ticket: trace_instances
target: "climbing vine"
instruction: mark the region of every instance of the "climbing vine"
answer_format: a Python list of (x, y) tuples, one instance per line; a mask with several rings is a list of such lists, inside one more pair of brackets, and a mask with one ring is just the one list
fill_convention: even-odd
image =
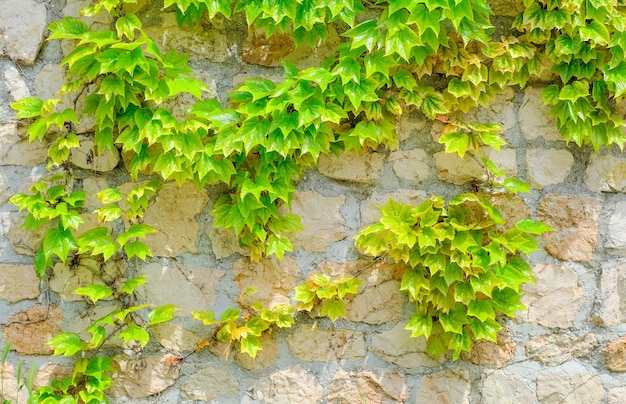
[[(111, 29), (92, 29), (79, 18), (66, 17), (49, 25), (51, 39), (71, 42), (74, 48), (62, 61), (67, 76), (59, 95), (72, 95), (73, 105), (61, 105), (61, 98), (41, 100), (31, 97), (12, 103), (18, 118), (31, 121), (27, 131), (30, 140), (49, 141), (47, 169), (57, 172), (32, 186), (28, 194), (15, 194), (10, 201), (26, 213), (26, 229), (45, 229), (43, 245), (34, 258), (38, 276), (45, 277), (57, 261), (64, 262), (76, 254), (98, 255), (106, 261), (117, 254), (135, 262), (153, 256), (144, 236), (157, 230), (141, 222), (148, 205), (165, 181), (190, 182), (202, 187), (220, 184), (228, 189), (213, 205), (214, 226), (233, 230), (254, 261), (273, 255), (280, 258), (294, 249), (288, 235), (303, 229), (298, 217), (289, 210), (297, 182), (306, 170), (314, 167), (322, 154), (399, 147), (394, 125), (400, 115), (416, 111), (445, 125), (439, 140), (447, 152), (473, 156), (480, 146), (498, 149), (505, 144), (500, 125), (460, 121), (457, 114), (488, 103), (508, 87), (523, 87), (540, 76), (552, 81), (542, 94), (566, 140), (582, 145), (624, 147), (624, 122), (615, 111), (626, 92), (626, 15), (621, 1), (599, 0), (542, 1), (524, 0), (524, 10), (502, 34), (493, 27), (491, 9), (485, 0), (282, 0), (164, 0), (163, 7), (175, 9), (179, 25), (197, 26), (206, 18), (244, 16), (249, 27), (263, 30), (268, 37), (281, 32), (292, 36), (297, 46), (315, 46), (326, 39), (329, 24), (336, 25), (344, 39), (322, 65), (301, 70), (289, 62), (283, 62), (284, 78), (279, 84), (264, 78), (250, 78), (228, 94), (228, 105), (203, 97), (208, 87), (194, 76), (186, 54), (173, 51), (163, 54), (136, 14), (127, 12), (126, 4), (136, 0), (99, 0), (81, 11), (85, 17), (107, 12), (115, 19)], [(515, 229), (501, 230), (502, 219), (496, 209), (477, 194), (462, 194), (447, 202), (436, 196), (416, 208), (391, 202), (383, 208), (383, 219), (357, 235), (357, 247), (366, 253), (407, 265), (401, 285), (417, 311), (407, 326), (415, 337), (425, 335), (432, 356), (453, 352), (453, 358), (470, 349), (472, 339), (495, 340), (498, 329), (497, 314), (513, 315), (521, 306), (520, 285), (534, 280), (522, 256), (536, 249), (535, 237), (550, 229), (529, 219), (517, 223)], [(128, 157), (128, 172), (133, 180), (149, 178), (124, 195), (118, 188), (102, 189), (96, 196), (103, 205), (97, 212), (100, 227), (78, 234), (87, 195), (75, 185), (70, 155), (81, 144), (74, 128), (87, 118), (94, 119), (95, 154), (117, 149)], [(256, 305), (246, 314), (234, 308), (217, 317), (206, 309), (193, 313), (196, 319), (216, 326), (216, 339), (238, 342), (241, 350), (254, 356), (260, 348), (258, 337), (271, 326), (288, 327), (293, 321), (294, 307), (267, 308)], [(342, 299), (357, 292), (359, 281), (350, 278), (335, 280), (319, 275), (294, 288), (300, 310), (309, 310), (315, 305), (334, 321), (345, 313)], [(150, 337), (133, 313), (144, 305), (126, 307), (96, 324), (91, 342), (67, 334), (50, 342), (61, 355), (97, 349), (103, 340), (102, 324), (125, 324), (116, 336), (145, 345)], [(504, 174), (492, 161), (482, 160), (489, 184), (511, 192), (529, 192), (529, 186), (516, 178), (498, 178)], [(77, 291), (94, 301), (111, 294), (128, 301), (138, 283), (120, 292), (100, 285)], [(196, 97), (193, 106), (181, 117), (167, 107), (183, 93)], [(94, 376), (87, 374), (91, 362), (81, 362), (84, 389)], [(163, 313), (162, 322), (170, 319), (174, 308), (168, 306)], [(113, 231), (107, 224), (126, 223), (123, 231)], [(102, 400), (104, 395), (87, 395), (82, 401)], [(48, 390), (46, 394), (67, 394), (67, 384), (65, 389)], [(106, 374), (108, 362), (102, 360), (98, 368)], [(103, 387), (111, 381), (103, 377), (97, 381)]]

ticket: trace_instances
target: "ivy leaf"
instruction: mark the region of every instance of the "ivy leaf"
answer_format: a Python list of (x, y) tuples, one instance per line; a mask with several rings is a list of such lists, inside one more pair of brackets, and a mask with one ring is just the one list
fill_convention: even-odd
[(309, 303), (315, 299), (316, 295), (315, 291), (311, 289), (311, 287), (306, 284), (297, 285), (294, 289), (294, 299), (305, 304)]
[(482, 321), (478, 319), (470, 319), (469, 325), (476, 340), (477, 339), (482, 339), (494, 342), (497, 342), (497, 332), (503, 327), (498, 322), (492, 319), (489, 319)]
[(463, 326), (468, 323), (465, 307), (460, 305), (447, 313), (443, 313), (439, 316), (439, 320), (445, 332), (451, 332), (457, 334), (462, 334), (463, 330)]
[(467, 315), (475, 317), (482, 321), (486, 321), (488, 319), (495, 319), (495, 313), (492, 305), (489, 300), (473, 300), (468, 306)]
[(404, 329), (411, 331), (411, 337), (416, 338), (422, 335), (427, 338), (429, 338), (432, 332), (433, 326), (433, 322), (432, 317), (424, 314), (416, 314), (409, 320)]
[(506, 178), (503, 182), (503, 186), (508, 190), (514, 193), (520, 192), (529, 193), (531, 188), (529, 184), (520, 180), (516, 178)]
[(455, 301), (460, 302), (466, 305), (475, 300), (476, 296), (472, 287), (470, 284), (464, 282), (460, 282), (455, 284), (455, 288), (454, 297)]
[(349, 30), (344, 33), (344, 36), (352, 38), (351, 48), (354, 49), (364, 46), (371, 52), (374, 49), (379, 33), (376, 19), (372, 19), (364, 22)]
[(241, 351), (246, 353), (253, 358), (255, 358), (258, 352), (262, 347), (261, 343), (258, 337), (254, 335), (248, 335), (241, 338), (240, 341), (240, 347)]
[(48, 37), (50, 39), (80, 39), (84, 33), (89, 31), (87, 24), (78, 18), (68, 16), (59, 21), (55, 21), (48, 25), (48, 29), (52, 32)]
[(78, 245), (70, 229), (63, 229), (59, 223), (59, 228), (50, 228), (46, 233), (43, 243), (43, 249), (44, 255), (47, 259), (55, 253), (64, 263), (71, 250), (78, 248)]
[(498, 289), (493, 291), (492, 296), (492, 301), (493, 307), (506, 315), (510, 317), (514, 317), (516, 311), (521, 311), (526, 310), (526, 307), (521, 303), (520, 298), (520, 294), (514, 290), (510, 288), (505, 288), (501, 290)]
[(109, 287), (102, 285), (97, 284), (94, 284), (84, 287), (77, 288), (74, 292), (75, 294), (89, 297), (94, 304), (98, 301), (104, 298), (112, 296), (113, 292)]
[(337, 284), (337, 294), (340, 299), (342, 299), (348, 294), (355, 294), (358, 292), (358, 288), (362, 281), (353, 277), (352, 279), (348, 279)]
[(321, 310), (321, 316), (328, 316), (333, 322), (337, 320), (337, 318), (341, 317), (345, 317), (346, 314), (345, 309), (344, 302), (340, 300), (330, 299), (325, 299), (322, 305)]
[(127, 243), (129, 239), (134, 238), (145, 238), (147, 234), (152, 233), (157, 231), (154, 228), (148, 225), (140, 223), (132, 224), (127, 231), (119, 235), (117, 238), (118, 243), (123, 246)]
[(136, 256), (141, 259), (145, 261), (147, 256), (153, 257), (152, 253), (148, 246), (144, 243), (139, 241), (133, 241), (131, 242), (127, 242), (123, 247), (128, 259)]
[(126, 329), (120, 332), (116, 335), (116, 339), (117, 338), (123, 339), (126, 344), (132, 341), (136, 341), (140, 343), (141, 347), (145, 347), (145, 346), (149, 341), (150, 337), (147, 331), (133, 323), (130, 323)]
[(32, 118), (40, 116), (44, 103), (43, 101), (35, 97), (27, 97), (14, 102), (10, 104), (11, 108), (17, 111), (16, 117), (19, 119)]
[(190, 313), (193, 315), (194, 320), (202, 321), (205, 325), (211, 325), (219, 323), (219, 322), (215, 317), (215, 313), (211, 310), (204, 310), (202, 311), (195, 311)]
[(189, 93), (200, 99), (202, 96), (203, 91), (209, 91), (209, 88), (200, 80), (190, 76), (184, 74), (180, 74), (174, 79), (165, 78), (165, 81), (169, 90), (169, 95), (174, 96), (180, 93)]
[(147, 278), (145, 275), (141, 275), (143, 276), (136, 277), (129, 280), (125, 282), (121, 289), (122, 293), (130, 294), (133, 293), (136, 288), (147, 283)]
[(554, 231), (554, 228), (541, 222), (536, 221), (528, 219), (524, 219), (516, 222), (515, 227), (522, 230), (527, 233), (533, 234), (540, 235), (546, 232)]
[(70, 332), (65, 332), (67, 333), (62, 333), (54, 337), (49, 341), (48, 340), (47, 345), (54, 347), (54, 355), (71, 356), (80, 351), (86, 346), (86, 342), (82, 341), (80, 335), (76, 333)]
[(423, 113), (430, 119), (435, 119), (439, 115), (443, 115), (449, 112), (446, 106), (445, 100), (440, 93), (431, 93), (424, 97), (421, 108)]
[(450, 131), (440, 136), (437, 142), (444, 144), (446, 153), (457, 153), (461, 157), (463, 157), (469, 147), (469, 137), (466, 133), (458, 131)]
[(112, 237), (108, 235), (108, 229), (104, 227), (99, 227), (92, 229), (85, 232), (79, 236), (77, 242), (79, 247), (77, 253), (82, 254), (91, 251), (92, 256), (102, 254), (105, 260), (108, 260), (117, 250)]
[(123, 36), (126, 36), (130, 41), (134, 41), (135, 36), (134, 30), (141, 30), (142, 26), (141, 22), (138, 17), (134, 14), (128, 13), (117, 19), (115, 24), (118, 38), (123, 39)]
[(166, 305), (160, 306), (151, 311), (148, 315), (149, 320), (148, 325), (153, 325), (169, 321), (174, 317), (173, 314), (181, 309), (177, 308), (172, 304), (168, 304)]
[(392, 34), (389, 32), (386, 39), (385, 47), (386, 51), (385, 55), (390, 55), (395, 53), (402, 57), (407, 63), (410, 57), (412, 48), (421, 42), (418, 35), (413, 30), (407, 26), (402, 26), (396, 33)]
[(122, 199), (122, 193), (118, 189), (114, 188), (108, 188), (95, 193), (100, 203), (113, 203), (117, 202)]

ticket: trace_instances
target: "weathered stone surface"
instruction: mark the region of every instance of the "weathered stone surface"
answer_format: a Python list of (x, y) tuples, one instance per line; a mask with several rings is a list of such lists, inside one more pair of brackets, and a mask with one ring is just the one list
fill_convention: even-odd
[(32, 355), (51, 355), (54, 349), (46, 344), (49, 340), (61, 332), (61, 325), (63, 318), (63, 311), (57, 307), (52, 305), (47, 308), (43, 305), (37, 304), (24, 311), (9, 316), (6, 324), (2, 328), (3, 334), (2, 341), (11, 343), (11, 349), (16, 351), (21, 354)]
[(594, 315), (597, 322), (601, 325), (607, 327), (611, 327), (616, 325), (621, 322), (626, 322), (626, 264), (621, 263), (610, 267), (603, 268), (600, 283), (600, 288), (601, 296), (603, 296), (602, 303), (598, 311)]
[(11, 403), (17, 399), (17, 390), (18, 386), (15, 367), (10, 363), (6, 363), (4, 364), (0, 364), (0, 387), (2, 388), (2, 392), (5, 396), (0, 395), (0, 399), (12, 400)]
[(45, 3), (39, 3), (33, 0), (4, 0), (1, 8), (0, 6), (0, 30), (2, 37), (2, 42), (0, 42), (0, 55), (7, 55), (12, 59), (20, 63), (29, 64), (33, 64), (36, 58), (44, 39), (43, 34), (47, 24), (47, 12)]
[(7, 88), (14, 101), (18, 101), (19, 100), (30, 96), (30, 92), (26, 83), (20, 72), (13, 66), (9, 66), (4, 73), (4, 81)]
[(563, 182), (569, 174), (574, 163), (573, 155), (569, 151), (562, 149), (532, 149), (527, 151), (526, 156), (526, 161), (528, 170), (528, 174), (531, 186), (537, 189), (542, 189), (546, 186)]
[(232, 271), (234, 278), (242, 293), (246, 291), (248, 287), (253, 287), (257, 290), (255, 294), (245, 297), (240, 303), (245, 305), (249, 305), (257, 301), (262, 302), (265, 307), (271, 307), (281, 304), (290, 304), (289, 294), (291, 292), (296, 281), (296, 274), (298, 267), (294, 259), (290, 257), (279, 260), (272, 256), (264, 259), (259, 262), (254, 262), (247, 258), (243, 258), (234, 263)]
[(200, 58), (214, 62), (222, 62), (226, 60), (228, 56), (232, 54), (229, 48), (229, 40), (223, 27), (223, 23), (216, 19), (203, 24), (212, 25), (209, 27), (204, 26), (192, 28), (185, 26), (180, 28), (176, 21), (175, 13), (162, 14), (162, 23), (156, 26), (148, 26), (143, 29), (149, 37), (153, 38), (156, 43), (164, 54), (173, 49), (178, 51), (187, 53), (193, 58)]
[(365, 357), (366, 351), (363, 333), (343, 329), (331, 328), (325, 331), (319, 329), (315, 326), (303, 324), (288, 338), (288, 342), (290, 349), (294, 355), (303, 360), (308, 362), (319, 361), (330, 361), (344, 359), (356, 359)]
[(415, 402), (416, 404), (427, 403), (464, 404), (469, 404), (469, 396), (471, 388), (470, 382), (466, 373), (461, 371), (456, 372), (449, 370), (444, 371), (429, 375), (423, 377), (417, 393)]
[(615, 204), (615, 209), (609, 220), (609, 224), (607, 230), (607, 236), (606, 247), (611, 249), (616, 253), (620, 255), (626, 255), (626, 201), (620, 201)]
[(598, 199), (584, 196), (570, 195), (548, 194), (540, 204), (538, 214), (540, 220), (553, 227), (555, 231), (544, 234), (546, 242), (545, 250), (551, 255), (561, 260), (568, 261), (591, 261), (597, 245), (598, 231), (597, 220), (602, 209), (602, 202)]
[(291, 238), (294, 249), (304, 249), (310, 252), (323, 252), (329, 243), (341, 240), (347, 236), (345, 230), (345, 220), (339, 211), (345, 202), (345, 196), (331, 197), (326, 197), (314, 191), (297, 191), (293, 193), (292, 206), (292, 212), (300, 217), (304, 230), (295, 233)]
[(506, 222), (503, 226), (504, 229), (509, 229), (514, 228), (517, 221), (529, 218), (532, 214), (532, 210), (530, 208), (521, 197), (509, 193), (497, 194), (481, 193), (480, 195), (484, 197), (499, 210)]
[(4, 173), (0, 172), (0, 205), (2, 205), (6, 204), (8, 200), (11, 196), (12, 194), (10, 185), (6, 176)]
[(421, 366), (436, 366), (437, 362), (430, 357), (426, 352), (426, 342), (424, 338), (411, 338), (411, 332), (405, 329), (405, 323), (399, 323), (391, 329), (375, 335), (372, 338), (371, 348), (374, 353), (386, 360), (407, 368), (413, 368)]
[(148, 277), (148, 283), (135, 291), (141, 301), (157, 306), (171, 303), (180, 309), (174, 315), (181, 316), (190, 315), (191, 311), (197, 311), (211, 306), (216, 296), (215, 286), (224, 273), (220, 270), (210, 269), (197, 269), (180, 266), (172, 263), (168, 264), (152, 263), (142, 267), (140, 272)]
[[(65, 68), (57, 64), (48, 64), (42, 68), (35, 78), (34, 82), (35, 94), (38, 98), (47, 99), (60, 96), (57, 93), (63, 84), (65, 79)], [(72, 99), (66, 96), (67, 98), (63, 97), (63, 103), (62, 107), (67, 108), (71, 107), (68, 102)]]
[(480, 107), (471, 109), (467, 114), (458, 113), (453, 115), (453, 119), (456, 118), (463, 122), (487, 122), (501, 124), (504, 131), (508, 130), (514, 127), (516, 123), (516, 117), (514, 105), (512, 101), (515, 96), (513, 89), (509, 87), (504, 89), (502, 93), (495, 96), (486, 107)]
[(276, 342), (272, 336), (266, 333), (261, 335), (260, 340), (262, 348), (257, 354), (255, 358), (253, 358), (246, 353), (238, 352), (235, 357), (243, 367), (249, 370), (255, 370), (267, 368), (276, 360), (279, 352), (279, 348)]
[(547, 373), (541, 373), (537, 375), (537, 396), (541, 404), (598, 404), (602, 403), (605, 393), (601, 377), (597, 375), (589, 374), (569, 374)]
[(330, 390), (326, 398), (327, 402), (339, 404), (350, 404), (362, 402), (369, 403), (403, 403), (408, 400), (409, 390), (405, 382), (405, 377), (401, 374), (397, 372), (383, 372), (379, 374), (370, 371), (362, 372), (348, 372), (341, 369), (334, 374), (330, 386)]
[(592, 192), (626, 192), (626, 158), (618, 157), (610, 155), (606, 155), (592, 154), (585, 173), (585, 184)]
[(0, 123), (0, 165), (34, 166), (45, 162), (47, 157), (47, 145), (43, 142), (39, 142), (29, 143), (27, 137), (22, 137), (16, 123)]
[(181, 391), (183, 399), (191, 400), (210, 401), (215, 400), (221, 397), (234, 398), (238, 393), (240, 389), (239, 384), (235, 378), (229, 373), (227, 368), (205, 368), (191, 375), (181, 386)]
[(545, 334), (534, 337), (527, 342), (525, 346), (526, 356), (531, 359), (539, 361), (550, 366), (555, 366), (566, 362), (574, 358), (583, 358), (588, 357), (597, 346), (598, 342), (594, 334), (589, 333), (583, 336), (575, 337), (562, 334)]
[(412, 115), (403, 114), (397, 118), (395, 131), (399, 141), (401, 142), (410, 138), (413, 136), (416, 137), (421, 129), (425, 127), (426, 123), (426, 119)]
[(0, 299), (5, 299), (12, 303), (26, 299), (33, 299), (38, 297), (40, 293), (39, 284), (39, 280), (36, 275), (34, 266), (28, 265), (4, 265), (0, 264)]
[(528, 139), (532, 140), (541, 137), (549, 141), (563, 140), (562, 136), (558, 131), (555, 118), (550, 115), (550, 110), (541, 99), (541, 94), (544, 88), (539, 88), (527, 87), (524, 91), (524, 97), (518, 115), (522, 134)]
[(73, 371), (73, 366), (54, 364), (47, 364), (39, 368), (37, 371), (33, 385), (36, 389), (43, 386), (49, 386), (53, 380), (61, 380), (66, 377), (71, 376)]
[(118, 259), (111, 259), (104, 262), (100, 258), (89, 256), (79, 256), (72, 262), (68, 262), (67, 265), (62, 263), (57, 263), (54, 268), (53, 274), (49, 282), (50, 289), (58, 293), (63, 300), (70, 301), (79, 301), (84, 299), (84, 297), (73, 294), (75, 289), (92, 284), (105, 284), (115, 288), (120, 289), (126, 280), (124, 276), (127, 266), (125, 261)]
[(333, 179), (357, 182), (360, 183), (371, 183), (377, 179), (383, 167), (385, 158), (384, 154), (373, 152), (368, 153), (364, 152), (359, 153), (350, 151), (351, 152), (344, 152), (337, 156), (333, 154), (322, 154), (319, 159), (318, 168), (319, 172), (328, 177)]
[[(189, 183), (179, 186), (174, 183), (166, 183), (156, 197), (154, 203), (150, 205), (146, 211), (143, 222), (155, 228), (157, 232), (148, 234), (145, 241), (151, 248), (154, 255), (159, 256), (175, 257), (183, 252), (197, 253), (196, 244), (200, 227), (195, 217), (204, 209), (209, 197), (204, 189), (199, 189), (194, 185)], [(119, 187), (123, 193), (127, 193), (138, 184), (134, 183), (129, 183)]]
[(606, 367), (610, 370), (614, 372), (626, 372), (626, 335), (616, 340), (609, 342), (603, 351), (605, 359)]
[(607, 404), (622, 404), (626, 402), (626, 386), (621, 386), (623, 387), (618, 387), (610, 389), (608, 392), (608, 397)]
[(403, 150), (391, 152), (389, 159), (392, 165), (395, 174), (400, 178), (412, 181), (423, 181), (429, 178), (431, 170), (427, 153), (422, 149), (414, 149), (412, 150)]
[(95, 143), (91, 137), (83, 136), (78, 136), (80, 142), (80, 146), (71, 150), (69, 161), (72, 164), (78, 167), (95, 171), (102, 172), (110, 171), (117, 166), (120, 160), (120, 156), (118, 150), (112, 151), (107, 149), (96, 151)]
[(156, 340), (164, 347), (177, 352), (194, 351), (198, 345), (202, 340), (201, 336), (185, 328), (182, 324), (171, 322), (168, 322), (157, 324), (150, 327), (150, 330)]
[[(87, 331), (87, 328), (91, 326), (95, 322), (114, 311), (117, 307), (113, 301), (107, 304), (100, 301), (98, 304), (90, 306), (73, 317), (68, 331), (78, 333), (84, 341), (91, 339), (92, 334)], [(118, 338), (111, 338), (103, 343), (103, 348), (122, 347), (124, 343), (122, 339)], [(114, 331), (115, 327), (109, 324), (105, 325), (106, 333), (111, 333)]]
[(459, 185), (464, 185), (473, 181), (486, 182), (488, 179), (487, 170), (482, 167), (479, 162), (482, 157), (489, 159), (497, 165), (500, 169), (504, 171), (506, 176), (517, 176), (516, 150), (512, 149), (506, 149), (504, 148), (499, 151), (486, 147), (482, 147), (478, 152), (476, 158), (472, 158), (467, 153), (462, 159), (455, 153), (438, 152), (433, 155), (438, 172), (437, 176), (441, 181), (448, 182)]
[(260, 402), (264, 403), (281, 404), (299, 403), (306, 404), (314, 404), (320, 402), (324, 394), (324, 390), (315, 376), (298, 365), (282, 370), (281, 370), (261, 379), (255, 384), (251, 390), (252, 399), (245, 395), (242, 403)]
[(470, 352), (462, 352), (462, 358), (478, 365), (486, 365), (500, 367), (505, 366), (514, 356), (517, 345), (515, 341), (511, 338), (509, 330), (504, 327), (498, 334), (496, 343), (484, 340), (479, 340), (475, 341)]
[(120, 397), (124, 396), (132, 398), (138, 398), (147, 397), (161, 392), (175, 383), (180, 373), (180, 369), (182, 362), (182, 358), (169, 354), (164, 355), (155, 355), (146, 357), (139, 359), (133, 359), (125, 355), (119, 355), (114, 357), (112, 363), (116, 370), (113, 376), (113, 386), (106, 392), (114, 397)]
[(64, 15), (80, 18), (89, 26), (91, 30), (97, 30), (110, 29), (113, 18), (110, 13), (102, 12), (92, 17), (85, 17), (80, 14), (80, 10), (92, 4), (90, 0), (68, 0), (63, 10)]
[(410, 204), (413, 206), (417, 206), (429, 197), (426, 192), (418, 190), (398, 190), (391, 193), (380, 194), (375, 190), (370, 197), (361, 203), (361, 227), (363, 228), (378, 221), (382, 215), (380, 208), (385, 205), (391, 199), (398, 202)]
[(41, 226), (38, 232), (33, 230), (27, 232), (22, 226), (24, 220), (26, 215), (26, 211), (20, 213), (12, 212), (2, 212), (2, 222), (5, 236), (9, 241), (16, 253), (25, 255), (34, 256), (36, 251), (42, 246), (45, 233), (48, 229), (44, 226)]
[(526, 284), (522, 286), (524, 292), (521, 301), (527, 307), (527, 311), (517, 312), (516, 317), (524, 321), (538, 324), (549, 327), (567, 328), (571, 327), (584, 301), (584, 294), (582, 289), (578, 284), (578, 277), (575, 271), (565, 265), (547, 264), (536, 264), (533, 269), (533, 273), (536, 279), (536, 284)]
[(213, 253), (218, 260), (224, 258), (237, 254), (246, 255), (247, 251), (240, 246), (237, 235), (232, 229), (217, 228), (211, 225), (208, 230), (208, 236), (210, 240)]
[(501, 370), (496, 370), (487, 376), (480, 388), (481, 398), (480, 404), (524, 403), (533, 403), (535, 400), (535, 394), (529, 386), (528, 382), (521, 378)]

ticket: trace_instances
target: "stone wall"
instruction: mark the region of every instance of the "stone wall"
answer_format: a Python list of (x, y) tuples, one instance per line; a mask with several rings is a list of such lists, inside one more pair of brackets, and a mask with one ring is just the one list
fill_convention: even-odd
[[(269, 259), (253, 264), (239, 248), (233, 234), (212, 227), (211, 208), (219, 193), (215, 190), (167, 184), (147, 212), (144, 221), (161, 231), (147, 239), (156, 255), (139, 269), (150, 280), (141, 290), (141, 299), (155, 304), (172, 303), (181, 308), (175, 321), (155, 327), (153, 342), (140, 357), (132, 347), (123, 346), (116, 358), (118, 372), (111, 402), (156, 403), (192, 402), (343, 403), (419, 402), (452, 403), (626, 403), (626, 184), (626, 158), (617, 150), (593, 151), (564, 143), (540, 100), (541, 82), (520, 92), (505, 92), (489, 107), (464, 118), (502, 123), (508, 145), (499, 152), (483, 151), (508, 171), (532, 184), (533, 192), (520, 196), (488, 195), (508, 219), (533, 216), (556, 228), (546, 236), (542, 250), (529, 257), (538, 283), (525, 287), (524, 302), (528, 309), (507, 322), (498, 343), (481, 342), (458, 362), (437, 362), (427, 357), (423, 339), (411, 339), (404, 327), (410, 312), (408, 301), (399, 291), (399, 277), (393, 267), (381, 264), (368, 267), (354, 249), (352, 235), (377, 219), (377, 207), (390, 198), (416, 204), (433, 192), (447, 197), (472, 189), (484, 174), (474, 160), (445, 154), (435, 140), (442, 127), (414, 113), (398, 121), (401, 150), (321, 157), (317, 171), (307, 172), (294, 196), (293, 208), (307, 229), (294, 237), (297, 251), (281, 261)], [(83, 258), (69, 266), (58, 264), (51, 279), (42, 283), (33, 274), (33, 255), (41, 242), (41, 234), (26, 233), (19, 226), (24, 216), (6, 202), (12, 193), (23, 192), (45, 172), (46, 147), (28, 143), (8, 103), (30, 95), (50, 98), (61, 84), (63, 43), (45, 40), (47, 22), (74, 14), (89, 1), (65, 0), (4, 0), (0, 12), (0, 321), (3, 345), (10, 342), (13, 350), (2, 372), (5, 392), (14, 397), (17, 362), (38, 367), (36, 386), (68, 371), (69, 361), (53, 356), (45, 341), (62, 330), (80, 331), (107, 308), (93, 308), (71, 293), (76, 287), (93, 282), (109, 282), (126, 271), (125, 263), (113, 261), (102, 267), (95, 259)], [(145, 1), (136, 6), (160, 46), (188, 52), (197, 76), (207, 83), (222, 102), (227, 91), (246, 78), (260, 76), (280, 80), (282, 69), (274, 67), (285, 57), (304, 69), (327, 56), (339, 36), (331, 31), (328, 44), (312, 50), (297, 49), (288, 37), (275, 36), (268, 40), (260, 33), (246, 30), (245, 20), (215, 21), (199, 30), (177, 28), (173, 14), (163, 14), (157, 6), (140, 8)], [(254, 298), (269, 304), (289, 301), (293, 285), (314, 273), (355, 274), (364, 281), (359, 295), (347, 306), (347, 318), (332, 323), (327, 318), (299, 315), (296, 327), (264, 338), (263, 349), (255, 360), (217, 344), (187, 356), (209, 333), (205, 327), (190, 319), (189, 311), (211, 308), (219, 312), (233, 305), (242, 291), (252, 284), (260, 291)], [(127, 182), (121, 156), (111, 153), (96, 157), (87, 165), (78, 150), (73, 158), (76, 184), (91, 193), (106, 184), (119, 185)], [(493, 2), (499, 15), (513, 15), (519, 10), (516, 1)], [(188, 100), (181, 99), (174, 109), (185, 110)], [(99, 206), (95, 198), (87, 203), (90, 212)], [(89, 23), (106, 26), (110, 21), (100, 18)]]

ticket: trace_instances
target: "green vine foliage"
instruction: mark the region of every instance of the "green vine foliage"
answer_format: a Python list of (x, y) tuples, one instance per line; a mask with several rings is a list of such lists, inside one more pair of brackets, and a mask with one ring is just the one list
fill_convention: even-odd
[[(233, 230), (255, 261), (271, 255), (281, 258), (294, 248), (287, 236), (303, 228), (299, 218), (289, 210), (298, 179), (325, 154), (399, 147), (394, 125), (400, 115), (416, 112), (446, 124), (438, 141), (447, 151), (462, 156), (484, 146), (499, 149), (504, 143), (499, 125), (457, 121), (459, 114), (487, 104), (507, 87), (520, 88), (541, 77), (552, 81), (542, 94), (566, 140), (598, 147), (624, 144), (624, 121), (615, 113), (626, 92), (626, 13), (621, 0), (524, 1), (524, 11), (500, 33), (492, 25), (493, 12), (485, 0), (282, 0), (164, 0), (163, 6), (176, 11), (179, 25), (198, 26), (205, 18), (245, 16), (249, 27), (265, 30), (265, 34), (288, 33), (300, 47), (324, 42), (330, 23), (342, 33), (343, 41), (322, 65), (301, 70), (290, 62), (283, 62), (284, 79), (280, 84), (264, 78), (251, 78), (228, 94), (228, 105), (206, 98), (207, 86), (194, 77), (186, 55), (172, 50), (165, 55), (145, 32), (140, 16), (126, 11), (126, 4), (136, 0), (98, 0), (81, 11), (86, 17), (109, 12), (115, 23), (108, 29), (92, 29), (78, 18), (66, 17), (49, 25), (51, 39), (73, 44), (73, 49), (61, 62), (67, 73), (60, 95), (85, 96), (84, 106), (61, 104), (60, 98), (45, 100), (29, 97), (11, 104), (20, 119), (29, 120), (29, 140), (49, 141), (48, 169), (57, 172), (32, 186), (29, 193), (13, 195), (11, 202), (26, 212), (27, 229), (45, 229), (44, 243), (34, 259), (38, 275), (44, 277), (58, 260), (64, 262), (77, 254), (145, 260), (153, 255), (144, 237), (157, 230), (142, 223), (144, 212), (165, 181), (191, 182), (200, 187), (220, 185), (228, 190), (216, 201), (213, 211), (216, 226)], [(519, 252), (527, 254), (536, 248), (534, 237), (549, 229), (535, 222), (520, 221), (513, 230), (502, 230), (498, 211), (478, 196), (466, 193), (446, 203), (437, 196), (416, 208), (390, 203), (383, 210), (383, 221), (359, 233), (357, 246), (374, 257), (383, 254), (407, 266), (402, 286), (416, 306), (416, 315), (409, 324), (414, 336), (425, 335), (432, 356), (452, 350), (455, 358), (470, 347), (472, 338), (493, 340), (499, 327), (497, 312), (510, 316), (519, 308), (520, 285), (533, 279)], [(97, 195), (103, 206), (97, 212), (101, 226), (78, 234), (86, 199), (85, 192), (76, 188), (69, 156), (81, 143), (74, 129), (86, 118), (94, 119), (96, 153), (117, 149), (128, 156), (130, 177), (139, 184), (125, 195), (117, 188), (102, 189)], [(216, 324), (217, 339), (235, 341), (252, 356), (258, 351), (257, 338), (272, 325), (287, 326), (289, 309), (273, 311), (258, 306), (249, 314), (233, 309), (218, 320), (208, 311), (194, 313), (199, 320)], [(349, 279), (334, 281), (320, 276), (296, 288), (296, 298), (304, 310), (319, 304), (323, 314), (335, 319), (343, 314), (342, 298), (357, 291), (358, 283)], [(121, 337), (147, 343), (145, 329), (131, 321), (133, 307), (127, 307), (102, 322), (127, 323)], [(67, 337), (76, 344), (55, 343), (59, 354), (76, 353), (97, 347), (101, 324), (94, 327), (96, 343)], [(185, 116), (175, 116), (167, 107), (182, 94), (191, 94), (196, 100)], [(488, 183), (512, 192), (529, 192), (528, 185), (514, 177)], [(82, 387), (94, 376), (102, 387), (110, 380), (85, 373), (94, 368), (81, 362)], [(123, 293), (94, 287), (82, 291), (96, 302), (100, 293)], [(490, 160), (481, 161), (491, 178), (504, 175)], [(69, 394), (69, 383), (47, 392), (52, 395)], [(108, 224), (129, 223), (122, 232), (109, 229)], [(107, 362), (95, 366), (106, 374)]]
[(499, 227), (505, 223), (498, 210), (483, 197), (472, 194), (461, 194), (449, 201), (447, 206), (442, 198), (434, 196), (416, 207), (391, 201), (381, 209), (383, 215), (379, 222), (361, 231), (356, 237), (356, 244), (364, 253), (378, 257), (385, 255), (397, 263), (406, 265), (400, 288), (407, 292), (416, 312), (405, 327), (412, 332), (412, 337), (426, 336), (428, 353), (435, 358), (452, 350), (454, 359), (458, 358), (462, 351), (470, 351), (473, 340), (483, 339), (495, 342), (501, 326), (496, 317), (499, 313), (512, 317), (516, 311), (525, 309), (520, 300), (520, 285), (534, 280), (530, 266), (520, 257), (520, 253), (529, 254), (538, 248), (534, 237), (552, 229), (547, 225), (527, 219), (518, 221), (512, 229), (504, 230)]

